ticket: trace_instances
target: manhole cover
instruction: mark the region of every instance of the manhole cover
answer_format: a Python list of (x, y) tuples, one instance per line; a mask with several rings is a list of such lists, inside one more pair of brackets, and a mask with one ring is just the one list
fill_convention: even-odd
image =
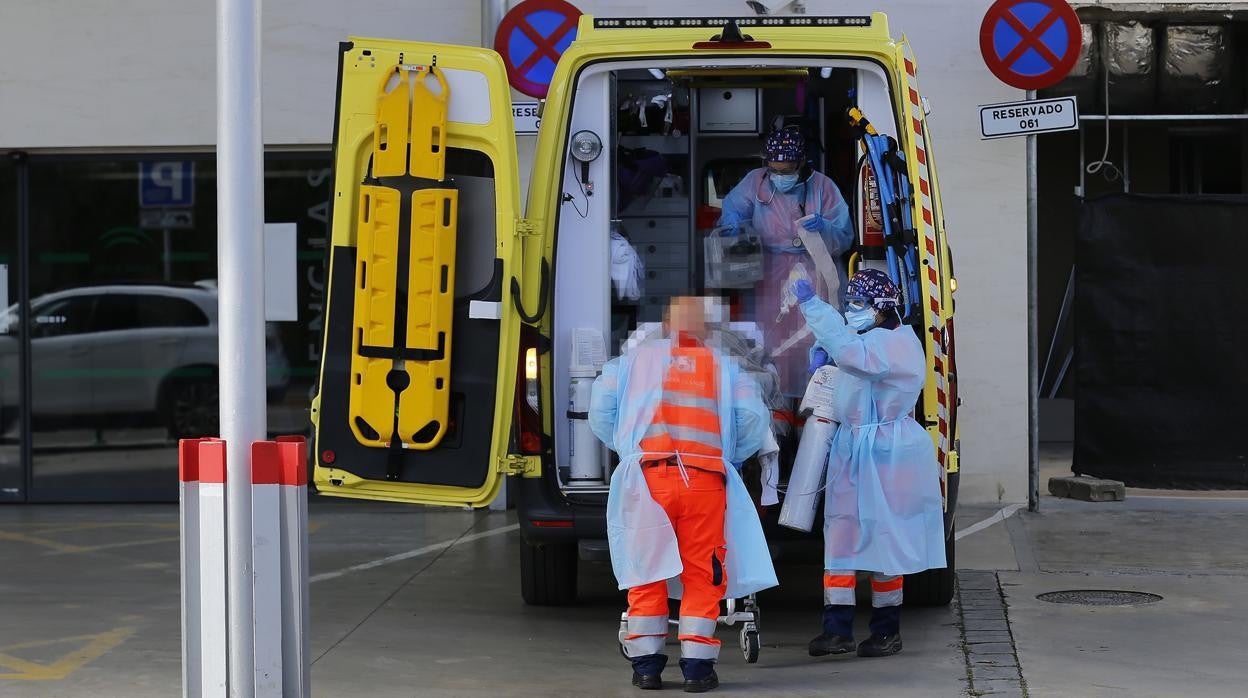
[(1148, 604), (1163, 600), (1162, 596), (1149, 593), (1117, 590), (1067, 590), (1040, 594), (1036, 597), (1045, 602), (1095, 606), (1127, 606)]

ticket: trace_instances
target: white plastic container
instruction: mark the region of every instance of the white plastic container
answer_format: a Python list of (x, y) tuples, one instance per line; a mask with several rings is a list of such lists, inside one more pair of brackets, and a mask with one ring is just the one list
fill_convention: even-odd
[(812, 530), (825, 481), (830, 445), (838, 425), (830, 420), (818, 417), (807, 420), (792, 470), (778, 522), (782, 526), (805, 532)]
[(567, 416), (569, 420), (569, 458), (570, 468), (569, 487), (600, 486), (604, 484), (604, 471), (601, 456), (602, 450), (588, 423), (588, 415), (592, 385), (597, 374), (593, 369), (576, 371), (571, 374), (569, 403)]
[(798, 411), (807, 418), (790, 477), (778, 523), (783, 526), (805, 532), (812, 530), (825, 481), (830, 445), (838, 425), (834, 407), (834, 398), (839, 370), (832, 366), (825, 366), (818, 369), (810, 380)]

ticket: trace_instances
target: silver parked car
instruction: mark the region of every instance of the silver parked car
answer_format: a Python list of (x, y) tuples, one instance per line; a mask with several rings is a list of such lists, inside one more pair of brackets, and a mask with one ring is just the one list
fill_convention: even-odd
[[(217, 381), (218, 331), (217, 291), (210, 285), (120, 284), (84, 287), (54, 292), (32, 299), (30, 324), (33, 380), (32, 413), (35, 422), (72, 422), (99, 427), (118, 419), (143, 418), (165, 424), (173, 438), (218, 434), (218, 392)], [(0, 318), (0, 405), (6, 424), (14, 418), (19, 397), (18, 307), (12, 305)], [(267, 375), (265, 390), (270, 400), (282, 398), (289, 381), (290, 368), (273, 323), (266, 325)]]

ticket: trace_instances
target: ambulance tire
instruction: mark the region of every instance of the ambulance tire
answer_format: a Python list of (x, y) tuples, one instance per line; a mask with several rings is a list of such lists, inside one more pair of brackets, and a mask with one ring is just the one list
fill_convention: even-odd
[(521, 591), (524, 602), (529, 605), (540, 606), (561, 606), (573, 604), (577, 598), (577, 570), (578, 556), (576, 544), (546, 544), (534, 545), (524, 541), (521, 546)]
[(930, 607), (945, 606), (950, 603), (954, 595), (955, 565), (955, 539), (952, 530), (948, 535), (945, 542), (947, 566), (943, 568), (927, 570), (923, 572), (905, 576), (903, 597), (904, 605), (914, 607)]

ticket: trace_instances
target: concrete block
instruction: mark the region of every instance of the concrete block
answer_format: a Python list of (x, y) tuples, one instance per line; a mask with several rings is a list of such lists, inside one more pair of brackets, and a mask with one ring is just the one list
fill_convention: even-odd
[(968, 644), (968, 652), (972, 655), (982, 655), (986, 656), (1005, 655), (1014, 656), (1014, 647), (1008, 642), (988, 642), (990, 643)]
[(1067, 498), (1090, 502), (1121, 501), (1125, 500), (1125, 487), (1123, 482), (1083, 476), (1050, 477), (1049, 484), (1050, 494), (1056, 497)]
[(984, 631), (1009, 632), (1009, 627), (1008, 622), (1004, 620), (969, 618), (971, 619), (963, 619), (963, 627), (969, 633), (975, 631)]
[(1009, 632), (999, 631), (984, 631), (966, 630), (965, 635), (965, 641), (968, 645), (972, 645), (992, 643), (1012, 643), (1012, 638)]
[(972, 655), (971, 660), (971, 664), (972, 668), (978, 667), (982, 668), (991, 667), (996, 667), (1013, 669), (1017, 670), (1019, 666), (1017, 661), (1013, 654), (1000, 654), (996, 655)]
[(1017, 681), (980, 681), (976, 680), (971, 695), (978, 696), (991, 696), (994, 698), (1022, 698), (1023, 696), (1021, 684)]
[(989, 666), (977, 664), (972, 664), (971, 668), (972, 682), (977, 688), (984, 681), (998, 680), (1009, 681), (1019, 681), (1020, 676), (1018, 666), (1013, 666), (1007, 667)]

